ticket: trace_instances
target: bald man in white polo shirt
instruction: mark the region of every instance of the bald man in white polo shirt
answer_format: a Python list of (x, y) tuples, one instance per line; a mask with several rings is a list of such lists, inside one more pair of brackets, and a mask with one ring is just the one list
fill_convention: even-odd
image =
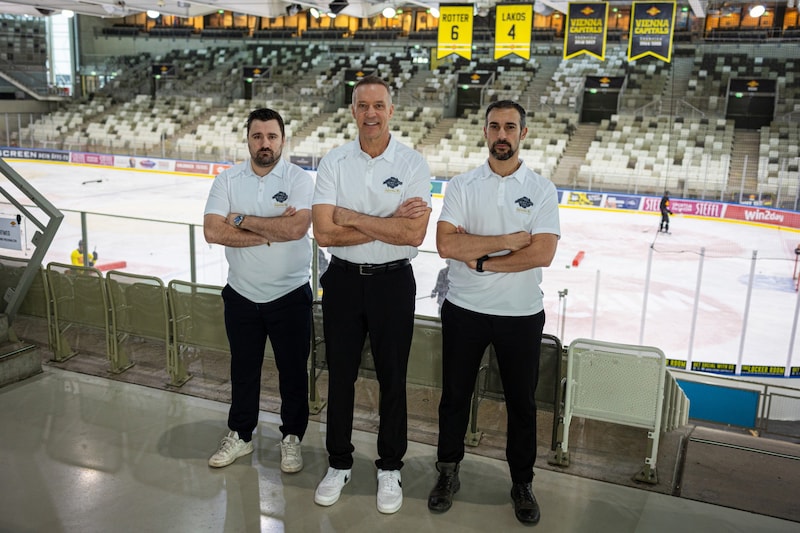
[(331, 254), (329, 267), (321, 278), (323, 319), (329, 378), (326, 445), (329, 456), (329, 469), (315, 491), (315, 503), (325, 506), (333, 505), (350, 479), (354, 448), (351, 441), (353, 421), (354, 389), (365, 339), (368, 334), (380, 390), (377, 473), (377, 507), (380, 513), (390, 514), (400, 510), (403, 500), (400, 472), (407, 446), (406, 374), (413, 332), (416, 286), (410, 262), (424, 238), (430, 213), (430, 169), (418, 152), (398, 142), (388, 128), (394, 110), (388, 85), (381, 78), (366, 76), (353, 89), (352, 113), (359, 131), (357, 139), (329, 152), (319, 164), (312, 210), (314, 236), (320, 246), (326, 246)]
[(450, 260), (450, 287), (441, 311), (443, 343), (443, 390), (439, 408), (439, 434), (437, 454), (438, 481), (429, 496), (428, 505), (432, 511), (445, 512), (451, 507), (454, 494), (460, 489), (459, 464), (464, 459), (464, 440), (469, 418), (471, 396), (484, 352), (491, 343), (495, 348), (507, 406), (507, 439), (506, 454), (512, 481), (511, 496), (517, 519), (524, 523), (537, 523), (541, 513), (532, 491), (533, 468), (536, 457), (536, 410), (534, 395), (537, 383), (541, 340), (545, 317), (541, 289), (541, 267), (549, 266), (554, 256), (560, 234), (557, 192), (553, 183), (527, 168), (519, 157), (519, 147), (527, 132), (524, 109), (518, 103), (506, 100), (493, 103), (487, 107), (484, 133), (490, 156), (484, 165), (452, 179), (446, 189), (442, 212), (437, 225), (437, 247), (441, 256)]

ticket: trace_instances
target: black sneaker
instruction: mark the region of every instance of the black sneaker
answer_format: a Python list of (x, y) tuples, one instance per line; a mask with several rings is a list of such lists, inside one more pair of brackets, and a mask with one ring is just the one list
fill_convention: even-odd
[(540, 518), (540, 508), (532, 492), (531, 483), (514, 483), (511, 490), (511, 496), (513, 503), (516, 518), (521, 522), (527, 524), (535, 524), (539, 522)]
[(436, 484), (429, 494), (428, 502), (428, 506), (431, 511), (442, 512), (449, 510), (452, 505), (454, 496), (460, 488), (460, 481), (458, 475), (459, 466), (458, 463), (437, 463), (436, 467), (439, 472), (439, 476)]

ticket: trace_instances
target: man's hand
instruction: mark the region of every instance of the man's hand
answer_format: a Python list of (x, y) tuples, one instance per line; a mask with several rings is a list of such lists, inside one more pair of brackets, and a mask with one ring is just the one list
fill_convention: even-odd
[(505, 248), (513, 252), (529, 246), (532, 242), (532, 238), (531, 234), (525, 231), (520, 231), (513, 233), (505, 235)]
[[(234, 224), (234, 219), (243, 214), (239, 213), (229, 213), (225, 220), (226, 223), (233, 226)], [(280, 216), (294, 216), (297, 212), (296, 208), (292, 206), (288, 206)]]
[(414, 219), (425, 215), (429, 209), (426, 202), (421, 197), (414, 197), (408, 199), (402, 203), (392, 215), (392, 217), (398, 217)]
[(346, 226), (352, 225), (352, 222), (359, 213), (344, 207), (336, 206), (333, 211), (332, 219), (335, 225), (348, 227)]

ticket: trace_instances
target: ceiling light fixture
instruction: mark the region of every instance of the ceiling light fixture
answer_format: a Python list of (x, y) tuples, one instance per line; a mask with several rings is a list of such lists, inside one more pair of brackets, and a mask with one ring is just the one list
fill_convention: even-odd
[(309, 9), (309, 11), (310, 15), (315, 19), (319, 19), (321, 15), (318, 9), (314, 7), (313, 7)]
[(757, 18), (763, 16), (766, 11), (766, 9), (764, 5), (758, 4), (760, 5), (755, 5), (750, 8), (749, 13), (750, 17)]
[(383, 8), (382, 15), (386, 18), (393, 18), (396, 16), (397, 12), (394, 7), (390, 7)]
[(159, 12), (155, 10), (147, 10), (146, 13), (148, 18), (152, 19), (156, 19), (160, 17), (160, 12)]

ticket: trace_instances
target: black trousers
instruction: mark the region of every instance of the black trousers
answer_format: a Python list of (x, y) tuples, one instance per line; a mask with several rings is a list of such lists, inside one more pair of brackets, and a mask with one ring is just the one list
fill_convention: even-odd
[(507, 432), (506, 455), (513, 483), (527, 483), (532, 481), (537, 448), (535, 391), (537, 387), (542, 334), (545, 318), (543, 311), (535, 315), (515, 317), (488, 315), (463, 309), (445, 299), (442, 310), (443, 364), (443, 389), (439, 409), (439, 434), (437, 456), (440, 462), (457, 463), (463, 460), (465, 452), (464, 440), (469, 420), (471, 398), (483, 355), (490, 343), (494, 345), (505, 396), (507, 412)]
[(256, 426), (259, 413), (261, 374), (267, 337), (271, 342), (278, 371), (279, 387), (281, 398), (281, 432), (283, 436), (293, 434), (302, 439), (307, 428), (309, 411), (308, 402), (308, 375), (307, 364), (310, 351), (312, 295), (310, 285), (306, 284), (280, 298), (269, 303), (254, 303), (226, 285), (222, 292), (226, 330), (231, 352), (231, 370), (232, 398), (228, 421), (229, 429), (238, 432), (240, 438), (249, 441)]
[(326, 447), (329, 454), (329, 466), (339, 469), (350, 469), (353, 464), (352, 430), (355, 389), (364, 342), (368, 333), (380, 390), (379, 411), (380, 420), (377, 441), (378, 459), (374, 462), (380, 470), (399, 470), (403, 465), (402, 459), (407, 451), (407, 419), (406, 374), (413, 332), (416, 286), (412, 268), (408, 266), (380, 274), (364, 275), (346, 270), (333, 261), (320, 280), (323, 287), (322, 308), (329, 379), (328, 394)]

